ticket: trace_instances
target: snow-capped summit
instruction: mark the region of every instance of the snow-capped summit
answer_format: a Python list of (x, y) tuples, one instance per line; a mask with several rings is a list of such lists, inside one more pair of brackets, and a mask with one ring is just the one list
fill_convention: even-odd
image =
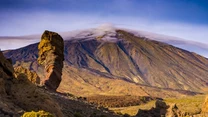
[(60, 33), (61, 36), (66, 40), (79, 40), (79, 39), (83, 40), (87, 40), (96, 38), (106, 41), (115, 41), (119, 40), (115, 37), (116, 35), (116, 30), (117, 30), (113, 25), (109, 24), (103, 24), (95, 28), (93, 28), (82, 30), (78, 30), (67, 32)]
[[(158, 34), (150, 32), (134, 30), (116, 27), (114, 25), (110, 24), (103, 24), (95, 28), (85, 29), (81, 30), (77, 30), (65, 32), (61, 32), (59, 33), (63, 38), (65, 40), (72, 40), (76, 41), (81, 40), (88, 40), (95, 39), (112, 42), (116, 42), (119, 40), (121, 40), (116, 37), (116, 30), (123, 30), (130, 33), (134, 34), (136, 36), (140, 37), (144, 37), (151, 40), (154, 40), (166, 43), (183, 49), (193, 52), (197, 53), (206, 57), (208, 57), (208, 44), (205, 44), (198, 42), (187, 40), (175, 37)], [(28, 35), (30, 36), (7, 37), (0, 37), (0, 48), (3, 50), (11, 49), (15, 49), (21, 47), (34, 43), (39, 42), (40, 40), (41, 35)], [(13, 45), (8, 47), (7, 45)]]

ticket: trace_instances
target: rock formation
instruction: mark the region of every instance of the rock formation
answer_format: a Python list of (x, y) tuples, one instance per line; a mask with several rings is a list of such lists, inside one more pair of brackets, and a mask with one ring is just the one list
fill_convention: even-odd
[(178, 109), (179, 108), (175, 105), (177, 104), (168, 105), (164, 102), (160, 100), (157, 100), (155, 103), (155, 108), (153, 107), (149, 110), (141, 110), (140, 108), (136, 116), (137, 117), (184, 117)]
[(169, 107), (170, 106), (166, 105), (166, 103), (162, 101), (158, 100), (155, 102), (155, 108), (152, 107), (150, 110), (143, 110), (139, 109), (137, 115), (135, 116), (140, 117), (157, 117), (164, 116), (166, 114), (167, 110)]
[(28, 80), (34, 84), (40, 84), (40, 79), (36, 72), (30, 71), (30, 70), (25, 68), (21, 66), (16, 67), (14, 68), (15, 72), (15, 75), (18, 76), (21, 74), (25, 74), (27, 76)]
[(55, 90), (57, 89), (61, 81), (62, 72), (64, 57), (64, 43), (62, 37), (58, 34), (54, 32), (46, 31), (42, 34), (41, 40), (38, 46), (39, 53), (38, 62), (39, 64), (44, 66), (45, 68), (45, 78), (42, 82), (48, 89)]
[(11, 89), (11, 80), (12, 80), (14, 76), (13, 72), (14, 74), (14, 69), (11, 63), (10, 64), (10, 60), (9, 60), (4, 57), (2, 52), (0, 50), (0, 93), (5, 94), (5, 93), (9, 94)]
[(19, 73), (15, 75), (13, 65), (12, 67), (11, 61), (10, 59), (6, 59), (3, 55), (1, 51), (0, 52), (0, 117), (8, 117), (6, 116), (13, 117), (20, 117), (23, 113), (25, 111), (35, 111), (44, 110), (53, 114), (59, 117), (63, 117), (63, 115), (58, 104), (48, 95), (44, 93), (28, 80), (27, 75), (24, 73)]

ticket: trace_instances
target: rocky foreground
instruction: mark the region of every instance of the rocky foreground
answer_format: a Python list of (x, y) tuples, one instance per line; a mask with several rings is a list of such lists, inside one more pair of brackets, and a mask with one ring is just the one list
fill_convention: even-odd
[(4, 57), (2, 52), (0, 52), (0, 101), (0, 110), (3, 115), (11, 117), (10, 116), (18, 117), (22, 115), (25, 111), (30, 111), (35, 110), (33, 111), (44, 110), (50, 112), (59, 117), (63, 117), (63, 113), (62, 113), (59, 105), (48, 95), (42, 92), (37, 88), (35, 84), (28, 80), (28, 78), (27, 74), (23, 73), (15, 73), (14, 69), (10, 60), (8, 60)]

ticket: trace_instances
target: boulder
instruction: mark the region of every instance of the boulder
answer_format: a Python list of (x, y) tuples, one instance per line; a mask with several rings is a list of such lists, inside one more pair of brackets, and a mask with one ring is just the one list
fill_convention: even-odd
[(45, 31), (42, 35), (41, 40), (38, 46), (39, 53), (38, 62), (39, 64), (44, 66), (45, 70), (45, 78), (42, 82), (48, 89), (55, 90), (57, 89), (61, 81), (62, 72), (64, 57), (64, 42), (62, 38), (58, 33), (47, 31)]
[(164, 102), (160, 100), (156, 100), (155, 105), (155, 107), (153, 107), (149, 110), (143, 110), (139, 109), (137, 114), (136, 117), (183, 117), (183, 116), (176, 105), (177, 104), (171, 104), (170, 106), (168, 105)]
[(176, 104), (174, 103), (175, 104), (170, 104), (169, 108), (168, 108), (166, 113), (165, 116), (166, 117), (186, 117), (187, 116), (186, 113), (181, 112), (178, 108)]

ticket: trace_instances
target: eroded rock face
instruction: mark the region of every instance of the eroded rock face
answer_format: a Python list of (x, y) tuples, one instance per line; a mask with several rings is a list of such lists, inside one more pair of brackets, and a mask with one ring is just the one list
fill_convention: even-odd
[(13, 77), (14, 69), (11, 63), (11, 60), (10, 59), (6, 59), (3, 55), (3, 54), (0, 50), (0, 69), (5, 73), (3, 76), (3, 72), (1, 75), (0, 73), (0, 77), (4, 78), (2, 77), (4, 76), (8, 76), (5, 78), (12, 77)]
[(29, 70), (21, 66), (16, 67), (14, 68), (15, 72), (15, 75), (18, 76), (21, 74), (23, 74), (27, 76), (28, 80), (34, 84), (40, 84), (40, 77), (36, 74), (38, 73)]
[(64, 57), (64, 42), (62, 38), (59, 34), (55, 33), (56, 32), (45, 31), (42, 36), (41, 39), (41, 40), (38, 46), (39, 53), (38, 62), (39, 64), (44, 66), (45, 68), (45, 78), (42, 82), (46, 87), (50, 89), (55, 90), (57, 89), (61, 81), (62, 72)]
[(6, 94), (5, 93), (9, 94), (11, 89), (11, 80), (13, 79), (14, 75), (14, 69), (11, 63), (10, 64), (10, 60), (5, 58), (3, 55), (3, 54), (0, 50), (0, 93)]
[(23, 73), (19, 73), (15, 75), (13, 66), (12, 65), (10, 60), (6, 59), (3, 55), (1, 51), (0, 52), (0, 117), (8, 117), (6, 116), (13, 117), (20, 117), (24, 111), (33, 111), (31, 110), (37, 111), (41, 109), (49, 112), (57, 116), (58, 117), (63, 117), (63, 115), (59, 106), (50, 96), (42, 92), (42, 91), (29, 81), (28, 76), (27, 74)]

